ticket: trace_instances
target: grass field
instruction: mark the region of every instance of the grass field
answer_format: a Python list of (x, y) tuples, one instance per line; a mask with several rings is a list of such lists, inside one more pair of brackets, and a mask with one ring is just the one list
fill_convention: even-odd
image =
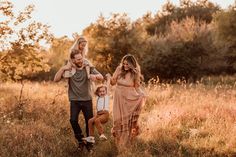
[[(146, 104), (144, 105), (140, 119), (141, 133), (136, 140), (134, 144), (124, 156), (142, 156), (149, 157), (156, 156), (160, 157), (193, 156), (210, 156), (236, 156), (236, 77), (227, 79), (223, 78), (206, 78), (194, 84), (187, 84), (184, 82), (179, 82), (175, 84), (164, 84), (160, 83), (154, 79), (148, 83), (145, 89), (147, 96)], [(109, 139), (104, 142), (96, 141), (94, 154), (90, 155), (86, 152), (82, 152), (77, 151), (77, 143), (73, 136), (69, 121), (69, 104), (67, 96), (67, 86), (66, 82), (57, 83), (49, 82), (34, 83), (32, 82), (24, 82), (23, 89), (21, 83), (0, 83), (0, 157), (24, 157), (28, 156), (33, 157), (61, 157), (70, 156), (74, 157), (83, 156), (87, 156), (110, 157), (118, 155), (110, 130), (112, 126), (112, 119), (105, 126), (106, 133)], [(82, 118), (80, 116), (80, 122), (83, 126)]]

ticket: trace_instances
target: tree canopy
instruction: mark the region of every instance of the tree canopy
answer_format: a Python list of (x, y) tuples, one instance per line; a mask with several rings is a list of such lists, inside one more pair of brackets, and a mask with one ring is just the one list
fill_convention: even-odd
[(40, 71), (47, 71), (50, 67), (48, 66), (44, 56), (43, 57), (41, 42), (47, 43), (51, 41), (53, 35), (49, 31), (49, 26), (36, 21), (32, 20), (32, 13), (35, 7), (32, 5), (27, 6), (24, 10), (17, 13), (13, 12), (14, 5), (9, 1), (1, 1), (0, 4), (1, 19), (0, 24), (1, 25), (0, 30), (0, 52), (1, 50), (0, 57), (0, 76), (2, 80), (6, 79), (19, 80), (25, 77), (29, 77), (34, 74)]

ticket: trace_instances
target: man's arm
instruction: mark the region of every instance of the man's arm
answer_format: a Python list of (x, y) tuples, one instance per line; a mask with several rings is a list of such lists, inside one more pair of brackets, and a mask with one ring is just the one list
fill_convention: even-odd
[(103, 74), (100, 74), (93, 66), (90, 71), (91, 71), (90, 74), (91, 72), (90, 77), (90, 79), (93, 81), (99, 81), (104, 79), (102, 75)]
[(102, 75), (100, 73), (98, 74), (90, 74), (90, 79), (93, 81), (100, 81), (104, 79)]
[(64, 72), (65, 71), (63, 67), (61, 67), (55, 75), (54, 80), (54, 82), (56, 82), (60, 81)]
[(57, 82), (61, 80), (64, 72), (66, 71), (64, 70), (69, 70), (73, 67), (72, 66), (70, 63), (66, 63), (68, 64), (60, 68), (56, 74), (55, 73), (54, 81)]

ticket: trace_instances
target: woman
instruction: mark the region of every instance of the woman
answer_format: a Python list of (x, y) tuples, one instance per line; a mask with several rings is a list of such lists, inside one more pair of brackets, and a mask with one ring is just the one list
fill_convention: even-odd
[(113, 106), (113, 125), (112, 132), (119, 151), (123, 151), (134, 137), (138, 135), (138, 130), (139, 128), (137, 123), (140, 113), (142, 104), (144, 99), (144, 95), (140, 88), (140, 82), (141, 74), (140, 67), (137, 62), (133, 55), (125, 55), (121, 61), (121, 64), (117, 68), (114, 73), (111, 79), (111, 85), (117, 85), (115, 89), (114, 95)]

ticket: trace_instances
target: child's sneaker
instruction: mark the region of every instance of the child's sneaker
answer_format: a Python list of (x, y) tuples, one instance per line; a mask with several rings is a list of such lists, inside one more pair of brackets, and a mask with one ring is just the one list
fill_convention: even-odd
[(100, 140), (107, 140), (107, 137), (103, 134), (102, 133), (99, 137)]
[(95, 138), (92, 136), (87, 136), (89, 137), (81, 138), (84, 140), (90, 143), (95, 143)]

